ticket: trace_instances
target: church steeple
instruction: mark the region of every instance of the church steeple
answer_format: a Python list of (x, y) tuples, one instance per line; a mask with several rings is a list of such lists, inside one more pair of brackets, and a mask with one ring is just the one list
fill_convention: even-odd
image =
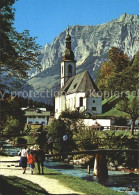
[(76, 61), (74, 59), (74, 54), (71, 48), (71, 37), (69, 33), (69, 26), (68, 26), (65, 39), (65, 50), (62, 56), (61, 69), (61, 88), (63, 87), (70, 77), (74, 76), (75, 74), (76, 76)]
[(66, 47), (62, 57), (63, 61), (67, 60), (71, 60), (74, 61), (74, 54), (72, 50), (71, 49), (71, 36), (69, 34), (69, 25), (67, 29), (67, 34), (65, 40), (66, 38), (65, 44), (66, 42)]

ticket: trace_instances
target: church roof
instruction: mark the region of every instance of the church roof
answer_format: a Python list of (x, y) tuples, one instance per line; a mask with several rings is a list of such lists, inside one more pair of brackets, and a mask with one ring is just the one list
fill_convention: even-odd
[(96, 85), (88, 72), (89, 71), (86, 71), (82, 72), (70, 78), (69, 79), (61, 89), (59, 90), (58, 95), (59, 96), (63, 94), (67, 94), (67, 95), (69, 94), (82, 92), (86, 92), (86, 96), (89, 96), (91, 93), (91, 96), (96, 97), (97, 95), (98, 89)]

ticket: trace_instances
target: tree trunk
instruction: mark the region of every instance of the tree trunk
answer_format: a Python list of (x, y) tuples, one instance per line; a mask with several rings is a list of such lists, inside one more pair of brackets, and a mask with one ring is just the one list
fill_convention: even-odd
[(131, 133), (134, 137), (134, 131), (135, 123), (135, 119), (132, 119), (131, 124)]

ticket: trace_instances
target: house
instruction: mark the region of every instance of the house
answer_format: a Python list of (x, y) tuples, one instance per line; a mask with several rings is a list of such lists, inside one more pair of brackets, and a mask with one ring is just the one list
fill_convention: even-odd
[(50, 111), (47, 111), (46, 108), (22, 108), (22, 109), (25, 113), (25, 114), (27, 121), (26, 120), (27, 125), (29, 124), (38, 125), (42, 125), (40, 124), (47, 125), (48, 123), (48, 122), (50, 115)]
[(66, 47), (62, 57), (61, 68), (61, 88), (57, 94), (55, 98), (55, 118), (59, 118), (60, 114), (64, 111), (69, 110), (73, 111), (77, 110), (84, 115), (87, 114), (92, 117), (94, 114), (101, 114), (102, 112), (102, 98), (99, 96), (98, 89), (92, 78), (87, 70), (78, 74), (76, 74), (76, 62), (74, 59), (74, 54), (71, 48), (71, 37), (69, 34), (69, 28), (66, 37)]

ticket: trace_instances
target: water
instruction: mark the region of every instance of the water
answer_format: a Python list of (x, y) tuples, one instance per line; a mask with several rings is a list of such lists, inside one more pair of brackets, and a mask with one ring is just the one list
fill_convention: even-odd
[(5, 143), (7, 142), (3, 143), (3, 147), (6, 146), (7, 148), (4, 148), (4, 153), (5, 151), (8, 155), (13, 156), (17, 156), (19, 151), (20, 151), (20, 148), (13, 148), (15, 147), (11, 148), (9, 147), (9, 149), (7, 146), (11, 146), (11, 144), (9, 143)]
[(44, 164), (45, 164), (46, 167), (54, 170), (65, 174), (79, 177), (85, 180), (92, 181), (96, 181), (107, 187), (108, 187), (116, 191), (125, 192), (128, 194), (133, 195), (138, 195), (139, 193), (137, 192), (138, 186), (138, 174), (132, 174), (125, 173), (118, 171), (109, 171), (108, 174), (109, 174), (108, 179), (101, 181), (95, 176), (92, 175), (93, 171), (92, 169), (89, 175), (87, 172), (87, 168), (83, 168), (78, 166), (69, 165), (61, 162), (58, 162), (50, 160), (46, 160)]

